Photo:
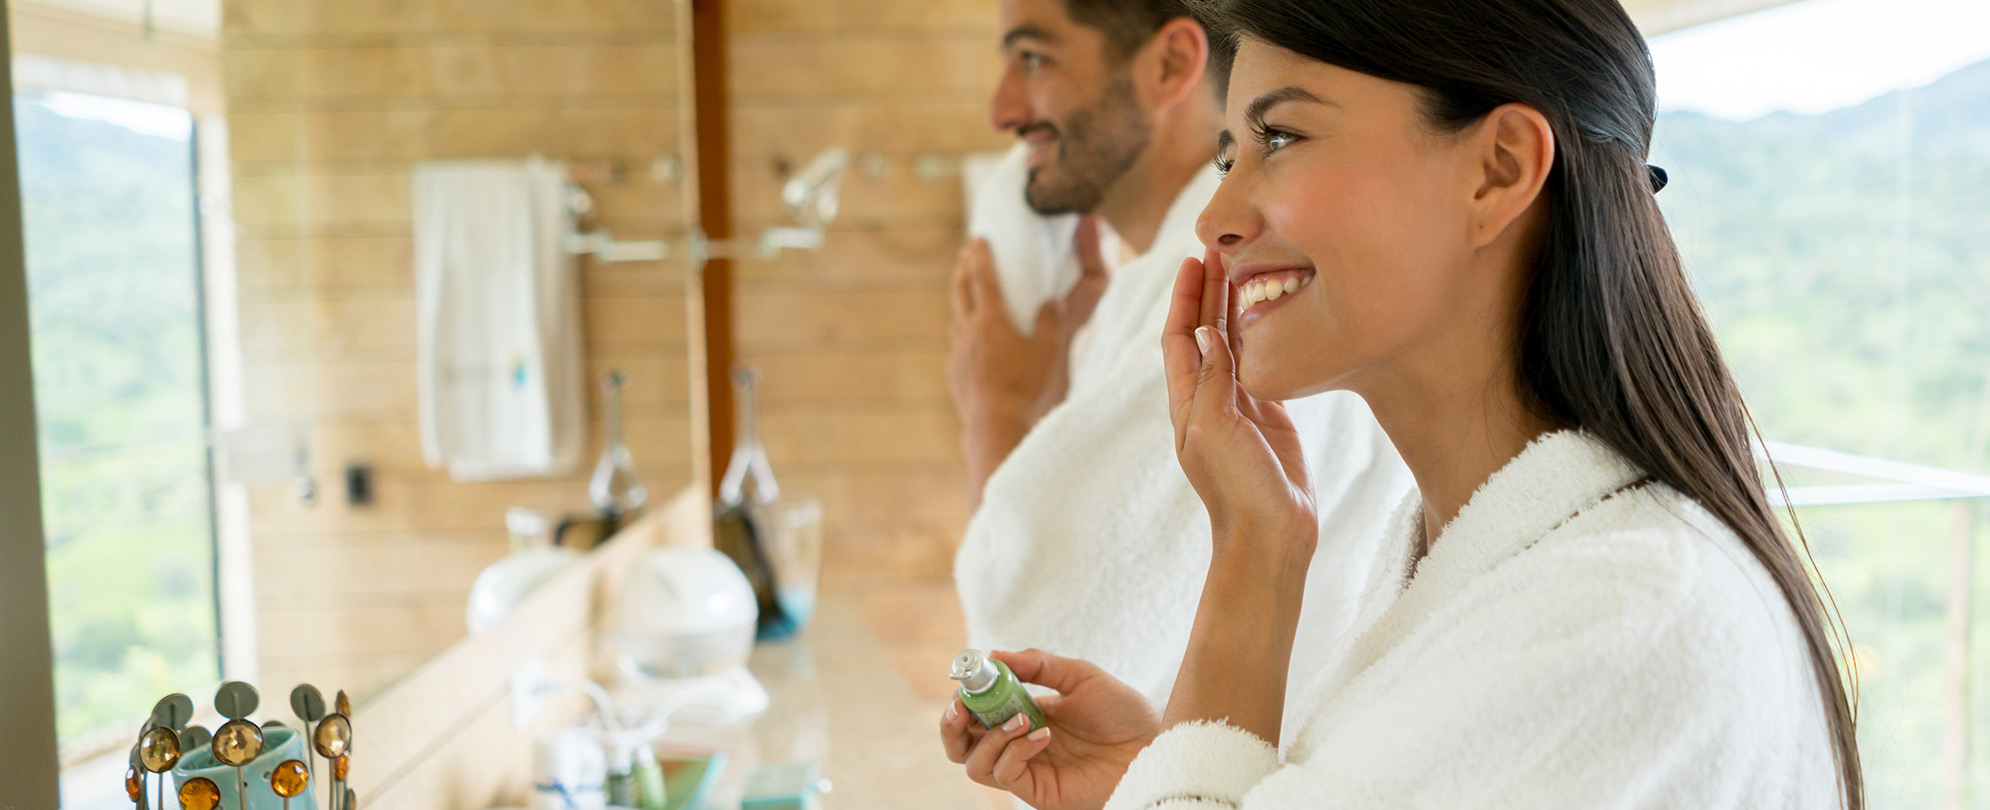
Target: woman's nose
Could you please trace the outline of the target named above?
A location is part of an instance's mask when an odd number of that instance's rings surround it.
[[[1208,249],[1223,253],[1233,253],[1256,236],[1261,227],[1261,221],[1250,205],[1239,178],[1233,175],[1222,182],[1198,219],[1196,225],[1197,236]]]

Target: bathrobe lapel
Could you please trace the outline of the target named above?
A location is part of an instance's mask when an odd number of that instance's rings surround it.
[[[1474,578],[1527,549],[1576,514],[1638,481],[1644,474],[1598,440],[1577,431],[1561,431],[1540,436],[1482,486],[1439,535],[1422,561],[1412,561],[1423,527],[1421,498],[1413,490],[1392,520],[1374,572],[1364,594],[1350,642],[1322,679],[1314,683],[1311,703],[1322,708],[1311,717],[1329,716],[1338,702],[1337,695]],[[1313,722],[1310,718],[1294,744],[1304,746]]]

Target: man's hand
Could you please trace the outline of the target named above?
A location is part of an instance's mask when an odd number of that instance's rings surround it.
[[[1075,334],[1089,319],[1109,279],[1099,248],[1099,223],[1089,215],[1081,220],[1076,240],[1083,274],[1069,295],[1046,302],[1038,313],[1032,332],[1025,336],[1012,320],[1004,301],[987,242],[977,239],[961,251],[952,280],[952,348],[948,364],[949,384],[965,428],[964,440],[969,470],[972,501],[978,505],[986,479],[1040,418],[1063,400],[1068,389],[1069,346]]]

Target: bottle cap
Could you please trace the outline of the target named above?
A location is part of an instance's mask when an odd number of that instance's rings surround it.
[[[980,651],[971,648],[960,653],[954,660],[950,678],[961,682],[963,689],[970,694],[978,694],[985,691],[992,686],[997,677],[997,672]]]

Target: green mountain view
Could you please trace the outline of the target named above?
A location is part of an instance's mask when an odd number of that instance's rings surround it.
[[[208,688],[218,679],[213,542],[204,423],[192,151],[189,139],[146,134],[103,120],[67,115],[34,95],[14,100],[23,196],[36,400],[60,736],[71,747],[108,728],[129,736],[163,694]]]
[[[1990,475],[1990,186],[1990,61],[1952,73],[1929,86],[1894,92],[1848,108],[1815,115],[1778,113],[1739,123],[1683,111],[1661,115],[1652,157],[1674,180],[1658,197],[1765,438]],[[1797,514],[1850,633],[1860,671],[1861,746],[1874,810],[1939,807],[1945,796],[1942,736],[1952,715],[1945,666],[1950,541],[1959,518],[1949,501],[1804,508]],[[1971,628],[1968,723],[1974,741],[1990,740],[1984,688],[1990,675],[1990,636]],[[1990,807],[1990,746],[1976,741],[1969,752],[1969,807]],[[1975,616],[1985,616],[1990,594],[1974,586]],[[1981,549],[1986,509],[1976,508],[1971,522]]]

